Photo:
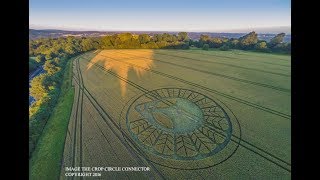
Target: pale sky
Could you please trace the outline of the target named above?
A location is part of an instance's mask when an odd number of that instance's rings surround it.
[[[116,30],[127,31],[197,31],[220,32],[235,31],[239,29],[247,29],[254,30],[255,28],[282,27],[291,27],[291,0],[197,0],[163,0],[159,1],[151,0],[56,0],[30,0],[30,9],[29,22],[30,28],[43,29],[87,30],[99,30],[112,31]]]

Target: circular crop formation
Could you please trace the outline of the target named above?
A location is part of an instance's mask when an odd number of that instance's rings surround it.
[[[125,119],[121,124],[122,128],[133,145],[136,150],[148,160],[160,165],[172,168],[181,169],[198,169],[210,167],[221,163],[233,155],[238,147],[241,138],[240,127],[236,118],[230,110],[224,105],[203,94],[192,90],[177,88],[163,88],[147,92],[134,99],[127,109]]]

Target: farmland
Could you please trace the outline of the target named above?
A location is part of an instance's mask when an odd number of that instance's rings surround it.
[[[66,137],[60,179],[69,179],[65,175],[65,167],[150,167],[150,171],[142,172],[101,172],[101,179],[175,179],[179,178],[190,179],[246,179],[250,178],[261,179],[291,179],[291,56],[250,52],[236,50],[228,51],[178,50],[124,49],[122,50],[98,50],[88,52],[80,56],[73,61],[73,84],[75,88],[74,102]]]

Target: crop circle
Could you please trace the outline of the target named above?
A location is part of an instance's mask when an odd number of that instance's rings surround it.
[[[138,149],[138,151],[143,151],[143,155],[149,160],[158,164],[173,168],[186,169],[196,169],[210,167],[226,160],[235,152],[238,147],[241,136],[239,123],[233,114],[223,103],[219,103],[214,99],[196,91],[179,88],[162,88],[147,92],[134,99],[127,109],[125,120],[122,124],[131,141]]]

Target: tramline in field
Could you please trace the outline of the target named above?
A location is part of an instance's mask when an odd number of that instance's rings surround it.
[[[211,51],[205,52],[198,50],[158,50],[102,50],[86,53],[76,59],[73,65],[73,82],[76,92],[64,150],[64,162],[61,168],[61,179],[66,179],[64,168],[80,166],[122,167],[126,166],[150,167],[150,171],[138,173],[126,172],[111,173],[102,172],[104,178],[119,178],[123,177],[145,179],[152,177],[156,179],[165,179],[169,177],[198,179],[205,178],[233,178],[263,177],[289,179],[291,175],[291,129],[290,125],[291,113],[291,85],[290,56],[236,51]]]

